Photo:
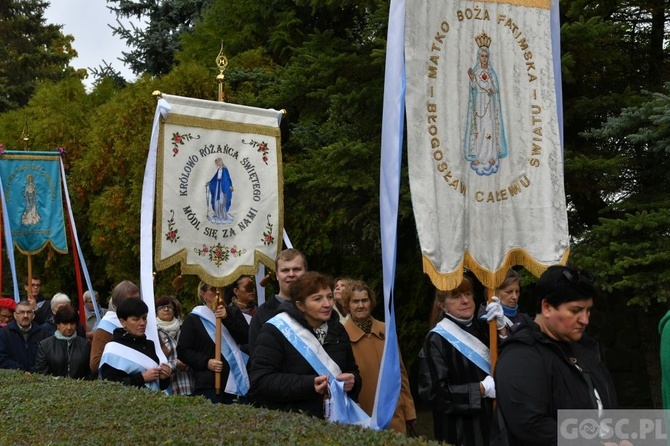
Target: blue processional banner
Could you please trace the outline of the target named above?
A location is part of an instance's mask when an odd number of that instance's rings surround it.
[[[50,154],[46,152],[37,153],[6,151],[0,157],[0,178],[2,182],[7,207],[5,211],[8,217],[12,238],[15,246],[21,253],[29,255],[37,254],[49,244],[59,253],[67,253],[67,247],[63,213],[59,153]]]

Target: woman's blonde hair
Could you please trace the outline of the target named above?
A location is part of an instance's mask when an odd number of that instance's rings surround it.
[[[438,289],[435,294],[435,298],[429,322],[432,329],[443,317],[443,310],[442,308],[447,299],[465,293],[474,291],[470,278],[464,277],[460,285],[455,289],[443,291]]]

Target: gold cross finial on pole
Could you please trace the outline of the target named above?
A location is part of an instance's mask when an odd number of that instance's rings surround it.
[[[29,145],[30,135],[28,128],[27,121],[24,124],[24,126],[21,134],[21,138],[23,142],[24,147],[24,151],[28,151],[29,150],[28,143]]]
[[[218,55],[215,60],[219,73],[216,77],[218,84],[218,102],[224,102],[223,82],[225,77],[223,73],[226,69],[228,65],[228,61],[226,57],[223,52],[223,43],[222,41],[220,51]]]

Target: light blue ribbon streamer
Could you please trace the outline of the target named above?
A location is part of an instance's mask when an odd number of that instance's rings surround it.
[[[59,160],[61,176],[61,182],[63,187],[67,210],[72,233],[75,243],[75,248],[80,261],[81,268],[83,273],[87,288],[90,292],[91,297],[97,322],[101,320],[101,316],[98,303],[93,288],[86,262],[81,249],[81,245],[79,241],[78,234],[73,213],[67,185],[65,171],[62,159],[62,156]]]
[[[406,84],[405,61],[405,24],[406,0],[391,0],[390,4],[387,37],[381,142],[380,183],[380,223],[382,254],[383,284],[385,319],[385,342],[372,417],[379,429],[388,427],[393,417],[399,397],[401,385],[400,366],[394,310],[394,292],[393,285],[395,281],[397,248],[397,227],[402,156],[402,147],[405,118],[405,90]]]
[[[2,213],[5,239],[6,241],[5,246],[8,247],[6,250],[10,264],[13,281],[14,300],[18,303],[21,299],[18,289],[18,279],[17,275],[14,255],[13,242],[11,234],[11,229],[9,221],[4,191],[1,179],[0,180],[0,193],[2,204]]]

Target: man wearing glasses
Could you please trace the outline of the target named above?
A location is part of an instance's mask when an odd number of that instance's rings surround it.
[[[35,312],[32,305],[27,301],[21,301],[16,306],[14,316],[15,320],[11,322],[0,331],[0,368],[22,370],[28,373],[33,372],[38,348],[38,343],[45,338],[45,332],[37,323],[33,323],[35,316]]]
[[[594,299],[598,293],[590,274],[573,267],[556,265],[548,268],[540,277],[535,287],[536,305],[536,315],[533,320],[526,316],[501,346],[501,352],[495,370],[497,407],[493,422],[494,426],[491,444],[532,445],[557,445],[557,418],[559,409],[617,409],[617,401],[613,382],[601,356],[599,345],[585,333]],[[506,436],[509,444],[502,440]]]

